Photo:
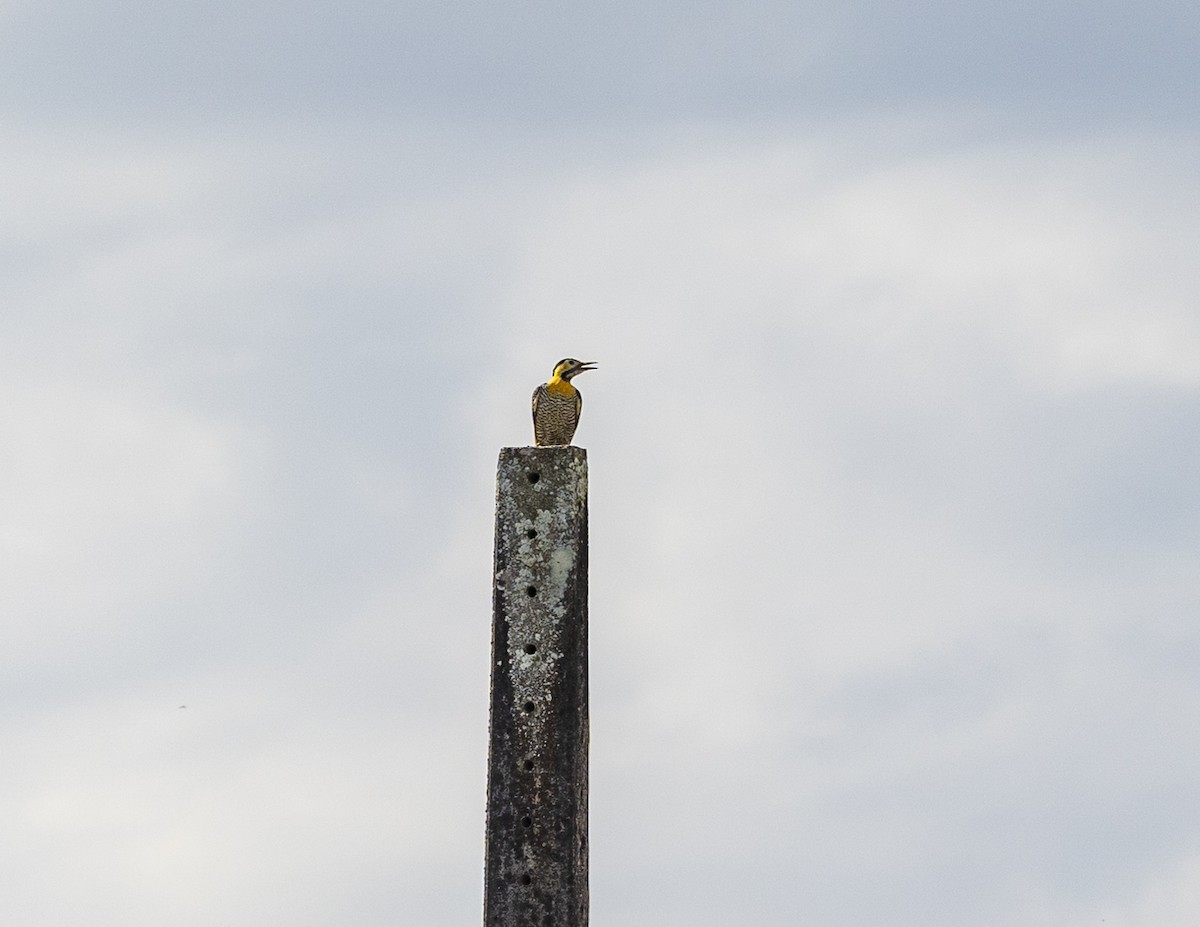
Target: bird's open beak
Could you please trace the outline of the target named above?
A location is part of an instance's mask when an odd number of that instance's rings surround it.
[[[596,369],[596,362],[580,362],[578,366],[574,370],[575,373],[588,371]]]

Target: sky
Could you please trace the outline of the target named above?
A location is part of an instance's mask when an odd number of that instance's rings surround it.
[[[648,2],[569,6],[534,3],[10,2],[0,12],[0,886],[9,920],[37,927],[377,927],[481,922],[493,511],[497,450],[531,442],[528,396],[561,356],[596,360],[577,437],[590,458],[591,921],[595,926],[1191,927],[1200,915],[1200,152],[1200,8],[1186,3]]]

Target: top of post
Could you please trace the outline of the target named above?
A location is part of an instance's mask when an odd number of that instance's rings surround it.
[[[507,459],[540,460],[569,459],[586,461],[587,449],[571,445],[531,446],[521,446],[501,447],[500,452],[501,463]]]
[[[539,507],[551,506],[564,506],[569,509],[586,506],[587,493],[587,450],[573,446],[525,447],[502,447],[499,456],[497,478],[497,499],[509,498],[522,507],[527,503],[536,502]]]

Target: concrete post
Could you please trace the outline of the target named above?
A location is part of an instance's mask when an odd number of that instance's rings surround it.
[[[493,604],[492,671],[485,877],[484,927],[587,927],[589,914],[587,824],[588,767],[587,610],[587,462],[585,449],[568,446],[502,448],[498,464]]]

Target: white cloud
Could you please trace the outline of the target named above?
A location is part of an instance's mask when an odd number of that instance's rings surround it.
[[[9,574],[4,593],[9,658],[17,641],[46,658],[49,644],[67,634],[88,636],[122,610],[192,576],[212,541],[214,520],[229,512],[237,492],[237,436],[226,426],[165,405],[155,398],[89,388],[79,382],[26,380],[5,390],[0,403],[0,427],[4,434],[3,498],[7,501],[0,537]]]
[[[1193,853],[1183,855],[1167,862],[1155,874],[1151,874],[1139,888],[1139,897],[1127,904],[1103,909],[1099,916],[1091,918],[1091,922],[1096,922],[1115,927],[1186,927],[1195,923],[1200,914],[1200,857]]]
[[[1141,173],[1146,163],[1163,167],[1162,183],[1187,181],[1170,165],[1192,151],[1186,138],[1165,146],[1098,139],[1087,145],[982,147],[947,154],[936,150],[892,160],[861,154],[862,136],[796,138],[736,149],[681,145],[619,169],[604,168],[556,196],[544,224],[530,234],[524,274],[509,298],[517,343],[540,348],[542,331],[611,346],[643,369],[652,362],[693,389],[733,362],[752,363],[776,335],[802,350],[793,364],[838,364],[879,365],[879,375],[901,376],[906,389],[938,389],[973,358],[960,352],[979,346],[1052,381],[1192,383],[1200,338],[1190,298],[1200,282],[1190,264],[1162,265],[1163,256],[1193,251],[1199,231],[1176,220],[1180,205],[1160,202],[1158,212],[1134,212],[1127,201],[1141,191],[1151,202],[1161,195]],[[738,367],[747,388],[767,377],[784,389],[803,374],[782,354],[773,368]],[[1190,203],[1197,192],[1187,185],[1178,198]]]

